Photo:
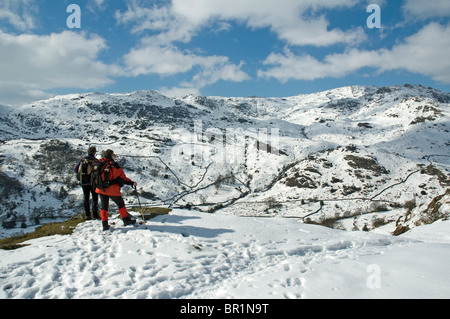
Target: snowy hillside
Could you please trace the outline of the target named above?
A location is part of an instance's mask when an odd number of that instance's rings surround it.
[[[107,94],[97,93],[62,96],[13,109],[2,106],[0,128],[0,187],[2,203],[0,211],[0,237],[30,230],[35,225],[80,212],[81,191],[71,169],[92,144],[100,150],[114,149],[128,175],[139,183],[140,194],[146,205],[161,205],[246,216],[278,216],[304,218],[306,222],[319,223],[344,230],[365,230],[399,234],[422,224],[449,217],[449,112],[450,94],[419,86],[406,85],[387,87],[346,87],[320,93],[283,98],[231,98],[188,96],[175,99],[163,96],[153,90],[123,94]],[[136,198],[130,189],[124,189],[128,204],[137,204]]]
[[[103,233],[99,220],[80,223],[71,236],[53,236],[25,242],[28,246],[12,251],[0,250],[0,298],[356,298],[448,298],[450,294],[449,276],[450,156],[450,94],[419,86],[406,85],[387,87],[346,87],[320,93],[282,98],[230,98],[189,96],[169,98],[152,91],[117,94],[90,93],[61,96],[16,108],[0,107],[0,238],[32,231],[36,226],[81,213],[81,191],[72,169],[91,144],[100,150],[113,149],[128,177],[136,181],[143,206],[158,206],[175,208],[171,213],[151,220],[149,226],[123,227],[117,216],[111,219],[111,231]],[[139,206],[133,189],[124,186],[123,191],[128,207]]]

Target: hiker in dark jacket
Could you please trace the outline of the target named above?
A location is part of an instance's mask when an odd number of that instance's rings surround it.
[[[109,178],[112,183],[107,189],[101,189],[97,188],[96,191],[100,196],[101,200],[101,217],[104,231],[109,229],[108,219],[109,201],[110,199],[117,204],[122,219],[125,226],[135,224],[136,220],[131,217],[126,208],[120,189],[123,185],[128,185],[136,187],[137,183],[128,178],[118,163],[114,161],[116,156],[112,150],[108,150],[104,152],[103,157],[100,161],[106,163],[108,162],[112,163]]]
[[[88,152],[88,156],[80,160],[78,164],[74,168],[74,170],[77,175],[77,177],[81,184],[84,196],[84,208],[86,215],[86,220],[96,219],[100,220],[98,201],[98,195],[95,190],[91,185],[91,179],[90,172],[88,168],[88,164],[93,162],[97,160],[95,156],[97,151],[95,147],[89,147]],[[92,212],[92,216],[91,218],[90,203],[90,196],[92,195],[93,205]]]

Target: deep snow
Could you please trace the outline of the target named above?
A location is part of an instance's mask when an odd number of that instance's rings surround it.
[[[148,227],[124,227],[119,220],[112,218],[112,231],[102,232],[100,221],[89,221],[78,226],[73,235],[48,237],[29,241],[30,246],[13,251],[0,251],[0,298],[56,298],[60,299],[133,298],[158,299],[193,298],[216,299],[353,298],[450,298],[450,276],[448,272],[450,264],[450,221],[437,222],[431,225],[420,227],[399,237],[363,232],[348,232],[300,223],[297,219],[240,217],[222,214],[209,214],[183,210],[176,210],[168,215],[158,217],[148,223]]]

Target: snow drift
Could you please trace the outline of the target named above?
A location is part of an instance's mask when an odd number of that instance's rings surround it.
[[[349,232],[304,224],[292,219],[240,217],[231,215],[209,214],[175,209],[170,215],[158,217],[150,222],[149,229],[122,226],[118,219],[110,232],[103,233],[100,221],[90,221],[79,225],[73,235],[43,238],[30,241],[28,246],[15,251],[0,251],[0,298],[70,298],[95,299],[99,298],[190,299],[217,299],[352,298],[449,298],[448,269],[450,259],[449,222],[439,222],[428,226],[426,231],[410,234],[410,238],[389,236],[363,232]]]

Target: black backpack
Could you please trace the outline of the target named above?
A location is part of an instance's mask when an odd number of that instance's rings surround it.
[[[110,187],[112,184],[110,179],[110,175],[112,166],[112,162],[110,161],[98,161],[98,160],[93,163],[93,165],[91,177],[91,185],[94,189],[97,188],[102,190],[105,191],[105,189]]]
[[[95,162],[99,160],[95,159],[86,158],[81,161],[78,171],[77,176],[77,178],[83,186],[91,185],[91,176]]]

